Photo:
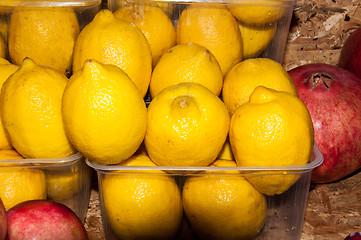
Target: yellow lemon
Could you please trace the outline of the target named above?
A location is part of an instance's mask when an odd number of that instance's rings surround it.
[[[23,157],[14,149],[7,149],[5,150],[0,150],[0,160],[19,159],[23,159]],[[1,160],[0,162],[1,164]]]
[[[38,64],[48,66],[64,73],[70,73],[71,69],[74,45],[79,32],[79,25],[77,17],[72,8],[49,7],[29,8],[17,7],[12,13],[9,28],[9,38],[8,42],[9,50],[9,54],[14,64],[20,65],[25,57],[31,58]]]
[[[162,56],[159,62],[154,69],[151,79],[150,86],[150,91],[152,98],[153,98],[166,87],[184,82],[196,82],[206,87],[218,96],[221,91],[223,83],[223,76],[219,64],[211,52],[207,49],[195,43],[188,43],[175,46],[170,49]]]
[[[274,36],[276,30],[276,26],[275,24],[271,24],[267,26],[264,26],[260,27],[244,24],[239,22],[239,27],[242,35],[243,45],[243,58],[245,59],[258,57],[267,47],[272,40]]]
[[[196,176],[189,177],[183,187],[182,197],[185,215],[190,223],[191,227],[200,238],[209,240],[252,239],[260,232],[265,222],[267,206],[265,197],[260,193],[237,171],[230,171],[213,173],[209,170]],[[219,167],[236,167],[236,163],[232,161],[222,160],[217,160],[210,166]]]
[[[224,104],[218,97],[205,87],[199,84],[190,82],[185,82],[166,88],[151,101],[148,107],[148,126],[145,138],[145,147],[150,157],[157,165],[176,166],[206,166],[210,164],[215,160],[222,148],[228,134],[230,117]]]
[[[8,77],[16,71],[18,70],[19,66],[9,63],[6,59],[2,58],[0,58],[0,73],[1,71],[0,80],[0,87],[6,81]],[[0,150],[7,149],[12,149],[12,147],[9,141],[8,137],[5,132],[3,126],[2,121],[0,121]]]
[[[267,23],[274,22],[278,21],[284,15],[290,1],[278,0],[254,0],[250,1],[242,1],[241,4],[228,3],[227,5],[231,12],[237,19],[243,23],[258,25],[262,25]]]
[[[229,69],[242,60],[242,40],[241,33],[236,20],[224,5],[196,4],[187,7],[180,15],[177,28],[177,43],[181,44],[190,42],[194,42],[210,50],[217,60],[222,70],[223,76],[227,73]]]
[[[84,68],[76,73],[70,78],[63,95],[63,106],[62,110],[63,114],[65,130],[69,139],[78,150],[87,157],[101,164],[115,164],[127,159],[134,154],[144,139],[147,123],[147,112],[145,103],[137,88],[124,71],[114,65],[102,64],[95,60],[87,60],[84,64]]]
[[[63,92],[68,80],[65,76],[59,72],[48,67],[38,65],[30,59],[26,58],[18,70],[8,78],[2,87],[0,98],[0,110],[3,126],[11,144],[20,154],[26,158],[55,158],[66,157],[76,152],[68,140],[64,130],[61,108],[61,104]]]
[[[162,2],[152,0],[151,2],[153,2],[163,10],[166,15],[170,18],[173,16],[174,12],[175,4],[172,2],[164,1],[160,1]],[[111,9],[115,8],[116,9],[120,8],[128,4],[131,4],[135,2],[131,0],[118,0],[116,1],[110,1],[108,2],[108,6]],[[144,2],[141,3],[144,4]]]
[[[130,3],[120,8],[114,13],[115,17],[132,22],[140,28],[147,40],[149,44],[151,50],[153,66],[155,66],[159,59],[161,55],[165,52],[170,48],[176,44],[176,33],[173,24],[169,18],[162,10],[160,7],[154,4],[132,4]]]
[[[132,23],[117,18],[108,9],[103,9],[97,13],[93,20],[82,30],[76,42],[74,52],[73,71],[76,72],[80,70],[87,59],[94,59],[104,64],[112,64],[117,66],[125,72],[135,84],[144,98],[148,89],[152,68],[152,57],[149,45],[141,30]]]
[[[181,225],[183,213],[182,203],[179,189],[174,179],[162,171],[147,170],[133,171],[119,171],[112,174],[104,175],[101,181],[102,192],[107,220],[114,234],[120,239],[175,239],[177,232]],[[155,166],[148,156],[142,154],[135,155],[119,165],[124,166]]]
[[[230,113],[232,113],[241,105],[248,101],[251,94],[257,86],[263,86],[280,91],[284,91],[290,93],[295,96],[297,96],[297,90],[291,78],[285,69],[277,62],[273,60],[265,58],[257,58],[255,59],[248,59],[241,62],[232,68],[225,78],[222,91],[222,98]]]
[[[310,160],[314,143],[314,133],[312,121],[308,111],[306,107],[300,99],[293,95],[288,93],[259,86],[254,90],[248,102],[238,107],[232,116],[229,135],[232,150],[238,166],[278,166],[301,165],[305,164]],[[268,195],[281,194],[296,182],[299,176],[291,173],[288,174],[267,172],[272,175],[247,175],[246,178],[255,186],[258,191]]]
[[[217,158],[217,159],[222,160],[230,160],[234,161],[235,160],[234,158],[230,144],[228,137],[226,141],[224,144],[222,149]]]
[[[36,199],[46,199],[46,189],[45,176],[42,170],[32,168],[14,167],[1,167],[2,165],[1,160],[18,159],[24,158],[14,150],[1,150],[0,153],[0,197],[4,204],[6,210],[7,210],[19,203],[24,201]]]
[[[60,171],[62,170],[57,171],[53,170],[55,171],[46,171],[45,174],[46,178],[47,194],[48,198],[49,198],[56,201],[62,201],[68,199],[72,199],[74,195],[78,192],[79,172],[77,171]]]

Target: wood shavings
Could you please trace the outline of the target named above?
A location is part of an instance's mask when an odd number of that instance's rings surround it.
[[[297,66],[309,63],[325,63],[337,65],[340,52],[344,42],[351,33],[361,25],[361,1],[341,0],[298,0],[295,5],[293,19],[290,30],[283,64],[287,70],[291,69]]]

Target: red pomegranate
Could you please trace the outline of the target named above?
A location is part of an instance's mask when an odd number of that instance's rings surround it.
[[[339,67],[327,64],[307,64],[288,71],[298,90],[299,97],[306,105],[313,121],[315,132],[315,141],[324,157],[324,162],[312,172],[312,182],[317,183],[327,183],[339,180],[347,176],[361,168],[361,79],[349,71]]]

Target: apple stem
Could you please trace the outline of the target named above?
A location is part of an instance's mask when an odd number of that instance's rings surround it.
[[[319,82],[322,82],[328,90],[330,89],[329,84],[330,82],[334,80],[334,78],[330,74],[323,72],[316,72],[316,73],[309,74],[311,75],[307,78],[307,82],[311,83],[311,90],[318,85]]]

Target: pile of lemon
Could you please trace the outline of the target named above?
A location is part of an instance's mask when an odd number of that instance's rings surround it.
[[[275,34],[276,21],[284,15],[284,9],[276,6],[252,6],[197,4],[187,6],[181,13],[175,27],[170,17],[169,6],[150,4],[144,5],[122,2],[121,7],[114,13],[106,9],[101,10],[88,25],[80,29],[74,12],[68,8],[16,9],[12,12],[8,28],[3,57],[9,56],[10,63],[4,58],[0,60],[1,81],[0,108],[1,125],[0,132],[0,154],[2,159],[10,159],[9,151],[17,158],[53,158],[66,157],[78,151],[91,160],[103,165],[118,164],[124,166],[206,166],[214,167],[281,166],[306,164],[311,158],[314,141],[313,124],[307,109],[297,96],[297,90],[285,69],[277,62],[264,58],[256,58],[267,46]],[[100,182],[108,221],[116,237],[130,239],[174,239],[180,229],[190,227],[201,239],[251,239],[262,230],[267,214],[266,195],[282,194],[296,182],[299,176],[294,174],[242,174],[238,170],[219,175],[206,171],[188,177],[181,189],[171,174],[161,171],[151,174],[139,170],[106,175]],[[22,173],[0,170],[0,180],[20,179],[11,186],[21,191],[21,184],[34,185],[36,190],[27,189],[30,198],[46,198],[46,177],[43,172]],[[15,200],[0,186],[0,196],[7,207],[25,199]],[[62,179],[51,178],[47,183],[53,186]],[[52,29],[55,35],[39,29]],[[147,106],[145,99],[147,95],[151,99]],[[34,179],[24,180],[29,175]],[[183,211],[187,220],[183,220]]]

